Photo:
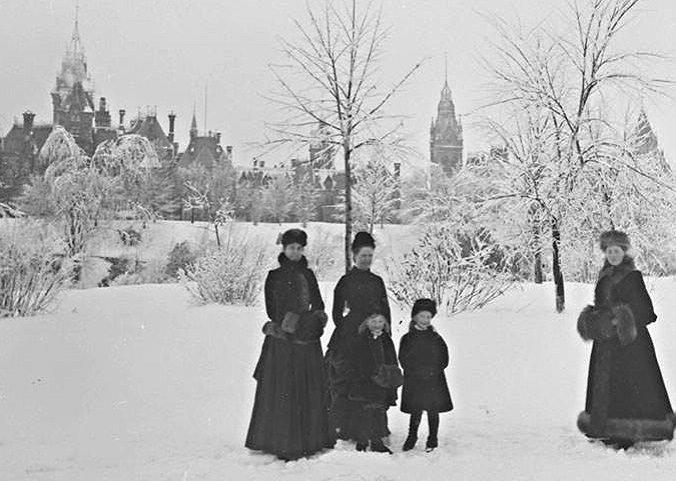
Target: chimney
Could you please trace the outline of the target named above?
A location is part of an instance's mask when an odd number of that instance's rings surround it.
[[[105,112],[107,110],[106,105],[106,98],[104,97],[100,97],[99,108],[99,109],[101,112]]]
[[[27,111],[23,113],[23,126],[24,134],[26,135],[30,135],[33,129],[35,114],[29,111]]]
[[[216,132],[215,135],[216,140],[217,144],[220,144],[221,138],[221,132]]]
[[[121,109],[119,111],[119,126],[122,127],[124,126],[124,118],[127,110]]]
[[[174,131],[176,115],[173,111],[168,115],[169,121],[169,132],[168,137],[169,141],[173,144],[174,143],[175,129]]]
[[[229,146],[231,145],[227,146],[226,147],[226,152],[229,157],[233,156],[232,155],[233,150],[233,146]]]

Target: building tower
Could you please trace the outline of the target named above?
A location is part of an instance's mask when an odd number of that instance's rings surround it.
[[[456,117],[455,109],[448,81],[447,66],[446,71],[445,82],[441,91],[441,97],[438,105],[437,118],[432,120],[430,130],[430,158],[431,162],[442,167],[445,173],[449,175],[456,171],[462,166],[463,144],[463,137],[462,126]]]
[[[93,132],[95,112],[94,97],[94,91],[91,80],[87,71],[87,63],[79,32],[79,6],[77,6],[73,31],[70,43],[62,60],[60,70],[57,75],[55,89],[51,92],[53,107],[53,124],[62,126],[71,133],[80,147],[86,152],[91,154],[93,149]]]

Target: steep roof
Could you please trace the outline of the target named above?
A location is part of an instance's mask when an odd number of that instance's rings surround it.
[[[180,165],[187,166],[194,163],[198,163],[208,168],[212,167],[216,164],[226,160],[226,155],[223,149],[220,145],[217,138],[213,136],[202,136],[198,137],[193,137],[186,149],[181,155],[179,161]]]

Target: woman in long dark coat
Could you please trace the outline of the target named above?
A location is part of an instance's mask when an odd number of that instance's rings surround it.
[[[632,257],[626,252],[631,248],[627,234],[617,231],[610,231],[602,234],[600,241],[606,259],[595,288],[595,305],[585,308],[578,321],[578,329],[583,339],[594,339],[589,368],[586,407],[577,420],[580,430],[590,438],[603,440],[606,444],[626,448],[639,441],[672,440],[674,430],[674,415],[657,360],[653,344],[647,326],[656,320],[652,302],[645,286],[641,272],[636,269]]]
[[[303,254],[307,239],[306,233],[299,229],[291,229],[282,235],[284,250],[278,257],[280,267],[269,272],[265,284],[265,303],[269,321],[263,327],[265,338],[259,360],[254,373],[257,384],[254,406],[246,442],[246,447],[272,454],[287,461],[310,455],[333,445],[329,433],[326,400],[326,382],[320,338],[327,319],[317,281]]]
[[[332,316],[335,328],[329,343],[326,358],[329,385],[330,405],[330,419],[331,429],[339,439],[356,439],[359,431],[359,406],[347,398],[354,378],[354,366],[353,353],[355,344],[358,338],[358,329],[367,316],[374,312],[382,313],[390,324],[390,310],[384,280],[370,270],[375,248],[375,242],[372,236],[365,232],[358,232],[352,244],[352,250],[355,264],[351,270],[340,279],[334,290],[334,298]],[[382,435],[387,436],[390,432],[385,429]]]

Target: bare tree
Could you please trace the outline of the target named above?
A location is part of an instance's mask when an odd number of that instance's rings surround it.
[[[351,265],[350,245],[352,232],[352,157],[355,152],[366,146],[379,145],[403,145],[398,134],[401,118],[388,114],[386,108],[394,96],[399,93],[407,82],[420,67],[422,62],[416,64],[391,86],[383,88],[384,82],[377,77],[387,33],[382,22],[382,7],[372,0],[325,0],[317,7],[307,5],[307,21],[294,20],[300,38],[294,41],[281,40],[281,48],[287,63],[270,66],[280,90],[270,97],[285,111],[285,121],[270,126],[273,134],[267,145],[271,147],[288,144],[309,145],[322,141],[330,149],[337,149],[341,152],[345,175],[345,257],[346,271]],[[317,125],[322,126],[320,139],[315,138]]]
[[[316,214],[317,208],[318,191],[313,178],[312,172],[306,172],[297,179],[293,188],[294,202],[294,211],[303,228],[307,227],[308,222],[314,220]]]
[[[287,220],[292,211],[294,206],[294,202],[293,198],[294,192],[293,184],[290,178],[285,175],[281,175],[272,179],[263,190],[262,194],[261,207],[264,212],[273,220],[280,225]]]
[[[365,165],[355,168],[355,204],[358,220],[368,226],[369,232],[373,232],[374,225],[378,223],[383,224],[392,220],[396,205],[399,200],[396,195],[398,188],[398,182],[393,173],[389,171],[383,160],[377,156],[368,161]]]
[[[608,127],[613,123],[611,117],[604,107],[610,97],[625,99],[629,96],[663,92],[669,81],[652,78],[647,74],[646,62],[661,57],[653,52],[625,49],[620,46],[619,37],[634,14],[639,0],[593,0],[581,3],[571,2],[568,12],[557,19],[557,26],[545,21],[530,31],[524,32],[502,20],[492,20],[500,39],[494,46],[498,59],[487,64],[494,79],[492,106],[510,105],[515,109],[537,108],[543,113],[548,124],[546,178],[550,184],[548,210],[553,257],[552,267],[556,290],[556,307],[559,312],[565,308],[565,292],[560,253],[564,225],[569,207],[569,199],[575,195],[578,184],[588,172],[589,166],[613,155],[617,150],[617,139]]]

